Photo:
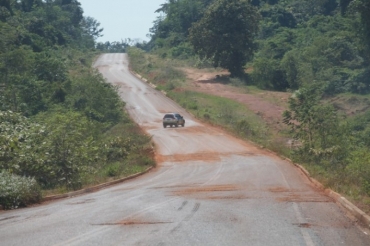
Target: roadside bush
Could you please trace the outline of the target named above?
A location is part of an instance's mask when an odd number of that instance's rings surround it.
[[[348,161],[349,165],[346,167],[347,179],[350,183],[356,184],[360,189],[361,193],[365,194],[369,196],[370,196],[370,153],[369,153],[367,148],[362,148],[352,152]]]
[[[113,163],[109,165],[105,168],[105,175],[107,175],[109,177],[114,177],[119,175],[123,165],[121,163],[117,162]]]
[[[248,137],[252,136],[254,133],[250,123],[244,119],[239,121],[238,121],[235,128],[236,128],[236,132],[237,130],[240,134],[245,136]]]
[[[208,113],[204,113],[206,114],[203,114],[203,118],[206,120],[210,120],[211,118],[211,117]]]
[[[128,55],[130,60],[130,65],[135,71],[140,72],[143,70],[148,63],[146,62],[145,55],[145,51],[135,47],[129,47],[127,50]]]
[[[39,186],[34,178],[24,177],[12,174],[3,170],[0,174],[0,205],[7,209],[14,209],[20,207],[26,206],[33,203],[39,202],[41,199],[41,191]]]
[[[135,153],[129,156],[128,157],[126,161],[127,164],[133,166],[138,166],[143,167],[154,166],[155,164],[155,163],[152,157],[148,155],[149,156],[143,155],[143,153]]]
[[[105,82],[103,77],[96,72],[87,72],[77,78],[76,77],[71,85],[69,93],[66,98],[66,103],[69,108],[80,112],[91,120],[107,124],[111,126],[115,125],[123,119],[122,108],[124,104],[121,100],[114,86]]]
[[[28,163],[32,163],[32,165],[24,165],[24,170],[34,175],[43,186],[51,188],[60,185],[64,185],[70,189],[77,189],[81,187],[81,174],[94,171],[97,162],[105,160],[104,155],[100,149],[98,139],[94,135],[96,126],[85,116],[80,113],[69,111],[65,112],[61,111],[56,111],[52,113],[39,115],[38,119],[46,125],[45,138],[41,139],[39,144],[35,144],[22,156],[21,161]]]
[[[186,104],[186,108],[190,109],[191,110],[197,110],[198,108],[197,102],[195,101],[191,101],[193,102],[190,102]]]
[[[252,80],[254,85],[261,89],[284,91],[289,88],[289,84],[286,79],[286,76],[284,72],[281,68],[278,60],[263,58],[256,58],[253,67],[254,69],[251,75]]]
[[[35,141],[34,140],[42,135],[45,129],[42,125],[34,123],[28,118],[24,117],[20,113],[16,113],[11,111],[0,111],[0,170],[8,170],[16,174],[22,175],[33,176],[23,172],[24,170],[22,169],[23,163],[26,166],[31,166],[29,162],[21,162],[19,161],[21,157],[26,157],[27,152],[29,152],[30,148],[34,145]]]

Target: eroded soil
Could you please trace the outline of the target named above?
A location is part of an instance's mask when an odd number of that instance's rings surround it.
[[[187,83],[188,89],[195,91],[227,98],[234,100],[247,106],[252,111],[259,116],[273,129],[280,131],[286,127],[282,122],[282,114],[288,107],[288,99],[291,95],[291,93],[283,92],[263,91],[265,92],[252,93],[247,91],[241,93],[239,88],[223,83],[219,80],[220,76],[227,76],[229,72],[223,71],[209,71],[202,69],[187,68],[182,70],[185,72],[188,79]]]

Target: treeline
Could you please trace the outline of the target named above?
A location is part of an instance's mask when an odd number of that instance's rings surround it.
[[[153,164],[150,158],[150,138],[143,135],[123,110],[124,105],[113,86],[107,83],[99,73],[91,68],[94,58],[100,53],[96,48],[96,38],[101,35],[100,23],[93,18],[84,16],[80,3],[75,0],[0,0],[0,205],[6,208],[13,208],[40,200],[41,190],[56,189],[66,190],[77,189],[85,185],[101,182],[110,177],[116,177],[139,171],[149,165]]]
[[[151,40],[147,44],[146,49],[165,57],[184,59],[198,57],[198,64],[210,64],[230,69],[230,64],[218,60],[233,59],[232,65],[240,65],[235,61],[240,59],[238,55],[243,54],[240,50],[253,53],[246,55],[247,59],[242,59],[240,63],[245,68],[250,67],[254,70],[246,80],[247,84],[262,88],[282,91],[295,90],[314,81],[322,83],[326,88],[325,93],[334,94],[343,92],[364,93],[370,92],[369,51],[370,15],[369,2],[365,0],[352,1],[348,0],[267,0],[240,0],[236,1],[214,0],[203,1],[195,0],[179,0],[165,2],[157,11],[160,15],[151,29]],[[257,17],[250,18],[255,14],[260,14],[260,21],[255,26],[250,23],[258,21]],[[242,17],[249,21],[241,26],[237,26]],[[235,17],[240,9],[249,15]],[[231,41],[238,49],[238,53],[228,46]],[[244,4],[245,6],[237,8],[231,7],[232,3]],[[219,53],[213,52],[207,55],[208,49],[219,49]],[[216,10],[216,6],[220,6],[220,10],[229,13],[224,15]],[[212,30],[211,26],[216,26],[219,31]],[[243,40],[244,44],[240,44],[236,40]],[[258,31],[253,30],[257,25]],[[234,39],[225,37],[234,36]]]
[[[246,85],[256,86],[262,89],[292,92],[288,110],[284,114],[284,121],[289,127],[291,136],[296,140],[290,156],[296,161],[305,164],[323,183],[360,201],[366,211],[370,211],[368,204],[370,193],[370,134],[370,114],[368,110],[354,115],[345,114],[339,106],[330,102],[338,94],[352,102],[368,101],[370,90],[370,1],[366,0],[211,0],[207,1],[193,0],[167,0],[157,11],[160,15],[151,29],[151,39],[144,48],[164,59],[183,59],[196,66],[214,66],[228,69],[232,76],[240,78]]]
[[[253,62],[253,72],[252,77],[255,84],[262,88],[277,90],[295,90],[310,84],[314,81],[323,85],[325,93],[331,95],[346,92],[365,94],[370,93],[369,47],[368,36],[363,32],[369,28],[366,23],[370,17],[370,11],[362,14],[361,10],[366,10],[365,4],[369,5],[369,1],[355,1],[359,6],[350,5],[344,6],[344,1],[327,0],[323,1],[277,1],[273,4],[265,4],[261,6],[260,11],[264,19],[261,25],[261,30],[257,41],[259,49]]]

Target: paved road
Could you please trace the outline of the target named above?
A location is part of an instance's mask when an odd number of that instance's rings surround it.
[[[60,200],[34,207],[0,213],[0,245],[54,245],[213,245],[278,245],[287,246],[308,245],[370,245],[370,239],[366,232],[349,219],[339,207],[329,198],[314,188],[300,171],[289,163],[280,159],[249,144],[238,140],[221,131],[200,123],[161,93],[129,74],[127,58],[124,54],[106,54],[99,58],[95,65],[109,82],[119,86],[119,92],[133,118],[152,135],[157,148],[159,165],[155,170],[141,177],[107,189],[77,197]],[[186,127],[163,129],[161,122],[163,112],[175,111],[184,115],[186,119]]]

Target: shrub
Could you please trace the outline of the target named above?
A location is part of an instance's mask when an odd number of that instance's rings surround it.
[[[203,116],[204,119],[209,120],[211,119],[211,116],[207,113],[206,112]]]
[[[43,126],[32,122],[27,118],[18,113],[10,111],[0,111],[0,170],[8,170],[12,172],[17,174],[24,175],[22,167],[23,164],[30,166],[32,165],[28,162],[21,162],[19,161],[21,157],[25,157],[29,154],[31,146],[33,146],[36,138],[41,135],[44,130]]]
[[[197,110],[198,108],[198,106],[196,102],[192,101],[193,102],[189,102],[187,105],[187,108],[191,110]]]
[[[64,185],[70,189],[77,189],[81,187],[81,173],[94,171],[96,167],[96,163],[104,161],[104,156],[97,140],[93,135],[95,131],[95,126],[85,116],[80,113],[70,111],[66,112],[60,111],[56,111],[52,113],[39,115],[39,119],[46,125],[45,133],[45,137],[39,140],[38,144],[34,143],[28,151],[24,153],[20,159],[20,163],[30,163],[30,165],[23,165],[23,170],[27,171],[30,176],[34,176],[43,187],[52,188],[60,185]]]
[[[34,178],[24,177],[18,176],[5,171],[0,172],[0,204],[6,209],[14,209],[22,206],[26,206],[33,203],[39,202],[41,199],[41,191],[39,186]]]
[[[241,134],[248,137],[252,135],[253,135],[253,129],[250,124],[251,123],[247,122],[244,118],[243,120],[238,121],[236,125],[236,130]]]
[[[112,177],[119,176],[119,175],[122,170],[120,169],[123,169],[123,165],[121,163],[117,162],[113,163],[111,165],[107,166],[105,171],[107,176],[110,177]]]
[[[370,155],[367,148],[359,148],[352,152],[348,159],[348,165],[346,168],[346,179],[350,181],[349,182],[357,185],[357,187],[360,187],[361,192],[364,194],[370,195],[370,182],[369,184],[370,176]]]

